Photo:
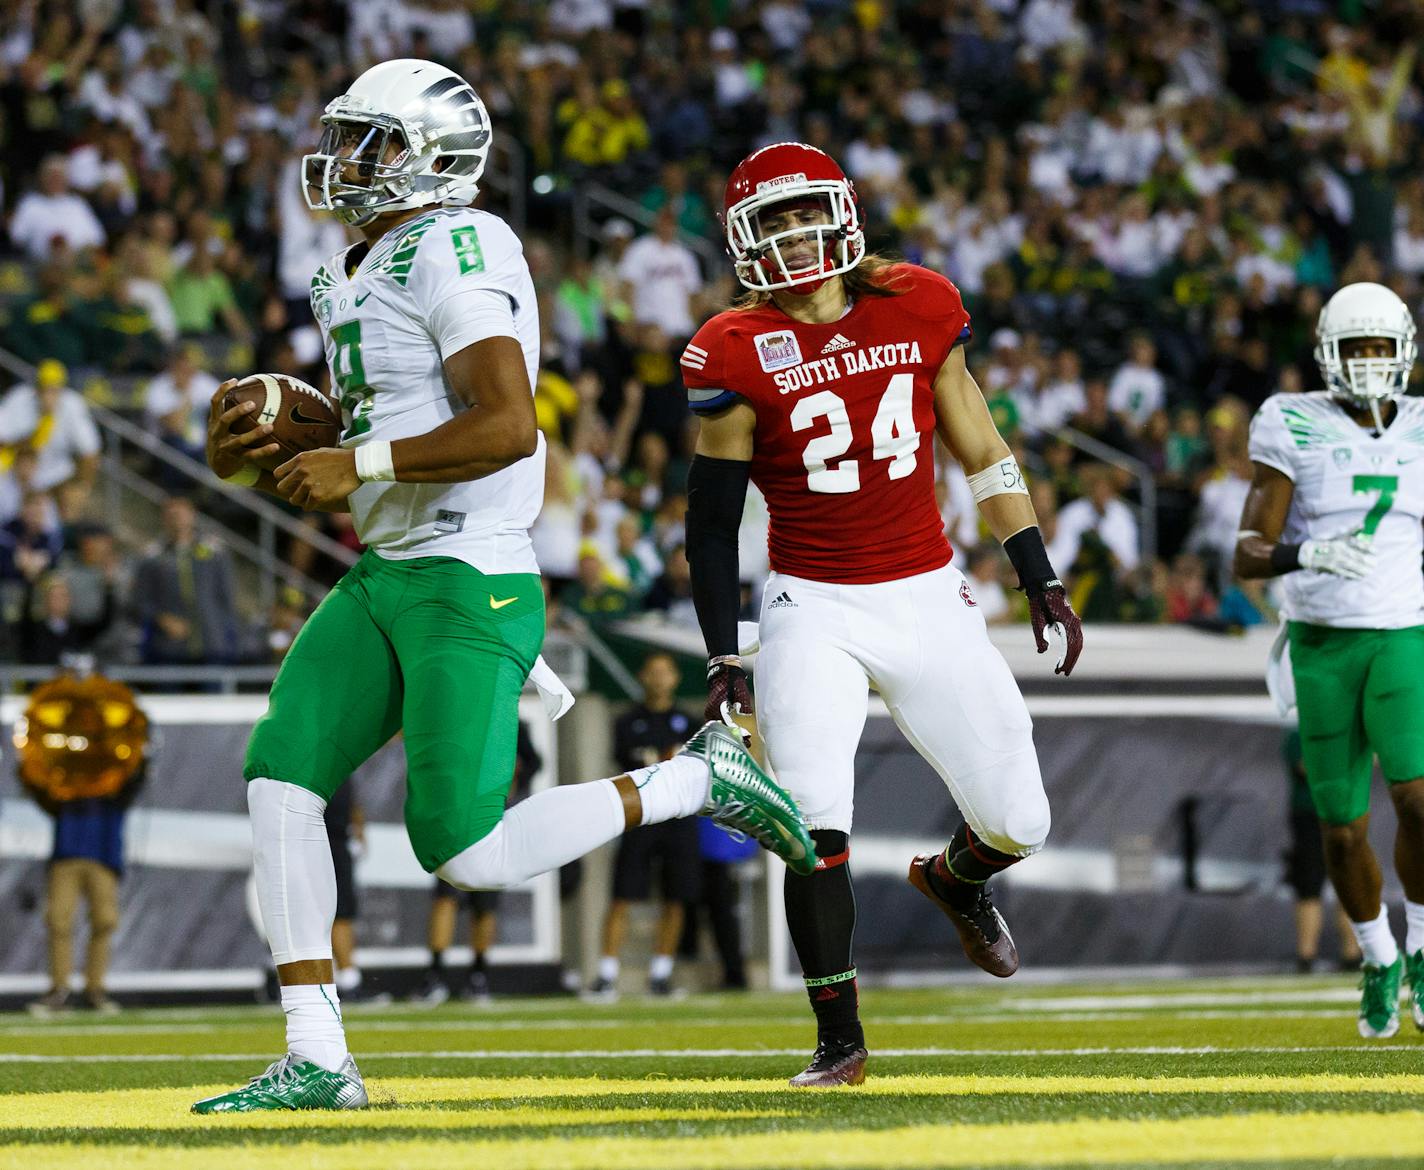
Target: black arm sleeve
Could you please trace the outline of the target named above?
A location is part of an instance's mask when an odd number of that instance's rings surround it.
[[[686,553],[691,571],[693,599],[709,657],[738,653],[737,621],[740,604],[738,533],[750,475],[750,463],[695,455],[688,474],[688,507],[686,523]]]

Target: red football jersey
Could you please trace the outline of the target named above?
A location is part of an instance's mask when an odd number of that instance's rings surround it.
[[[902,295],[860,297],[843,318],[825,325],[796,322],[771,303],[751,310],[727,310],[707,322],[688,344],[680,363],[692,410],[712,414],[743,398],[757,413],[751,478],[766,498],[770,517],[769,548],[772,569],[817,581],[875,584],[941,568],[952,556],[934,494],[934,379],[954,345],[970,337],[969,318],[956,287],[942,275],[904,263],[887,275]]]

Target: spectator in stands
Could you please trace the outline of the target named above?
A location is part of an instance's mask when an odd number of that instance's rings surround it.
[[[1119,497],[1117,471],[1105,465],[1093,464],[1082,468],[1083,496],[1058,509],[1054,539],[1055,563],[1071,567],[1077,558],[1083,537],[1093,532],[1106,547],[1121,570],[1130,571],[1137,566],[1140,557],[1138,526],[1131,509]]]
[[[136,567],[130,604],[143,631],[143,659],[150,664],[221,664],[236,660],[238,623],[232,568],[226,549],[197,531],[197,512],[191,499],[172,495],[162,505],[163,541]]]
[[[678,228],[688,235],[699,238],[708,238],[716,235],[717,227],[713,215],[702,195],[690,187],[686,165],[679,161],[670,161],[662,166],[658,183],[647,190],[640,199],[642,206],[650,212],[660,212],[665,206],[672,211]]]
[[[615,999],[630,905],[647,900],[652,892],[653,869],[656,864],[661,905],[649,970],[648,993],[657,996],[671,995],[674,957],[682,933],[685,903],[699,901],[701,869],[698,818],[689,817],[631,830],[620,839],[614,865],[613,896],[604,920],[601,957],[590,995]],[[671,654],[657,651],[645,658],[638,676],[644,691],[642,702],[618,718],[614,728],[614,757],[618,768],[633,771],[672,757],[695,726],[688,714],[676,708],[676,694],[681,675]]]
[[[586,544],[581,550],[577,565],[578,578],[565,588],[559,599],[565,615],[583,620],[596,630],[608,622],[629,616],[632,610],[632,600],[628,592],[610,572],[594,545]]]
[[[202,246],[193,248],[187,260],[170,279],[167,290],[172,303],[179,332],[187,336],[213,333],[221,323],[231,337],[246,340],[252,331],[237,304],[229,277],[219,268],[211,249]]]
[[[15,246],[37,261],[53,258],[57,242],[67,255],[102,246],[105,242],[105,232],[90,204],[80,195],[70,190],[68,164],[63,155],[51,154],[44,159],[39,170],[37,187],[20,198],[9,226],[9,235]]]
[[[1190,623],[1209,622],[1217,616],[1217,603],[1208,588],[1206,569],[1201,559],[1190,553],[1181,553],[1173,560],[1166,595],[1166,620],[1175,623]]]
[[[82,395],[67,386],[68,372],[61,362],[47,358],[36,368],[34,385],[21,384],[11,389],[0,403],[0,445],[15,447],[23,446],[35,453],[36,459],[33,487],[39,491],[51,491],[72,480],[91,485],[97,471],[101,439],[89,407]]]
[[[1140,333],[1133,336],[1129,344],[1129,359],[1114,373],[1109,386],[1108,405],[1112,411],[1126,419],[1134,433],[1141,432],[1150,416],[1165,406],[1165,378],[1156,368],[1156,348],[1149,336]]]
[[[56,508],[50,494],[33,491],[24,498],[19,513],[0,529],[0,581],[18,581],[30,585],[55,566],[62,551],[63,541]]]
[[[69,582],[63,572],[50,572],[31,582],[20,621],[18,642],[21,662],[37,665],[58,665],[66,654],[88,652],[110,627],[115,615],[113,582],[106,583],[101,610],[93,620],[79,621],[73,613],[73,599]]]
[[[64,262],[55,261],[42,266],[35,275],[36,294],[17,303],[10,315],[6,332],[6,346],[22,359],[36,364],[51,357],[72,367],[83,367],[89,362],[91,325],[86,315],[84,302],[77,296],[73,268]]]
[[[688,338],[695,330],[694,313],[695,301],[704,286],[695,255],[677,239],[677,219],[671,208],[666,207],[657,214],[653,232],[640,237],[629,246],[618,266],[618,275],[623,284],[623,298],[631,304],[633,323],[658,325],[670,338]]]
[[[1125,454],[1136,456],[1136,446],[1122,418],[1109,405],[1109,388],[1101,378],[1088,378],[1084,384],[1084,409],[1070,419],[1068,425],[1085,435]],[[1075,457],[1079,462],[1098,457],[1087,452],[1081,452]]]
[[[175,348],[165,372],[149,381],[144,403],[145,419],[148,431],[195,460],[203,461],[211,397],[219,385],[218,380],[205,370],[202,349],[191,343]]]
[[[665,559],[663,572],[653,584],[645,598],[645,609],[658,613],[668,622],[691,629],[697,629],[697,618],[692,596],[691,576],[683,544],[678,544],[669,551]]]

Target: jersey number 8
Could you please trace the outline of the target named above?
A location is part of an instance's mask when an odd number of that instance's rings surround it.
[[[830,433],[811,438],[803,452],[803,462],[808,473],[807,486],[811,491],[829,494],[847,494],[859,490],[861,483],[858,459],[847,459],[833,467],[828,464],[844,455],[852,446],[853,432],[844,400],[832,391],[825,390],[798,401],[790,416],[792,430],[798,432],[807,429],[819,418],[825,417],[831,426]],[[892,481],[904,478],[915,470],[921,438],[913,419],[913,374],[902,373],[892,376],[878,407],[871,426],[874,459],[891,459],[887,474]]]

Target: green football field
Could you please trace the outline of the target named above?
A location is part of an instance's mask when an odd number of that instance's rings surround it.
[[[193,1117],[188,1104],[257,1073],[284,1047],[276,1008],[148,1010],[110,1018],[74,1015],[48,1022],[0,1014],[0,1167],[245,1169],[459,1167],[577,1170],[742,1170],[753,1167],[1107,1166],[1424,1167],[1424,1039],[1408,1021],[1391,1041],[1366,1043],[1356,1035],[1354,982],[1341,977],[1060,985],[1005,984],[908,991],[868,989],[863,998],[872,1060],[864,1087],[828,1091],[790,1091],[784,1082],[808,1057],[808,1013],[801,995],[700,996],[673,1003],[636,999],[596,1007],[568,999],[502,1000],[491,1006],[348,1008],[348,1031],[375,1107],[358,1113]]]

